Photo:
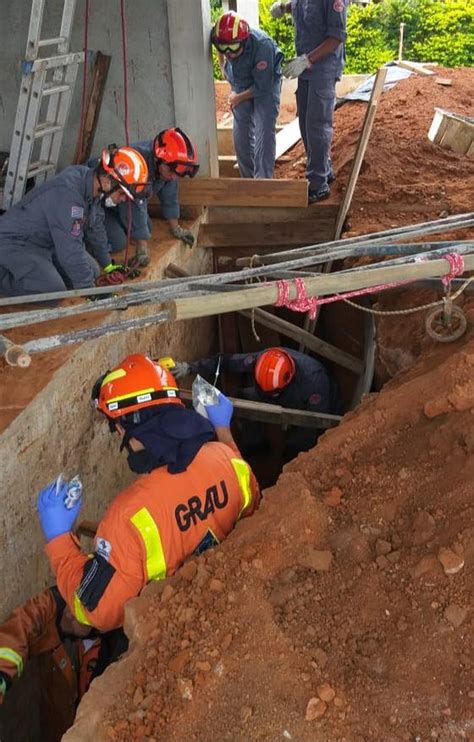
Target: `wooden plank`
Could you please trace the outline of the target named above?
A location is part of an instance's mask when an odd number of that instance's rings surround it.
[[[359,140],[347,188],[342,202],[340,208],[337,219],[334,240],[340,238],[345,220],[350,207],[360,171],[372,129],[379,99],[382,93],[387,73],[387,68],[380,68],[376,75],[370,99],[364,120],[360,139]]]
[[[228,206],[267,206],[292,208],[307,206],[308,181],[304,180],[288,180],[218,178],[198,177],[194,179],[182,179],[179,184],[179,197],[181,205]]]
[[[202,248],[210,248],[231,246],[240,247],[254,247],[262,245],[266,245],[275,247],[280,245],[293,246],[309,245],[324,241],[328,235],[332,235],[334,231],[334,219],[328,218],[315,221],[271,222],[247,223],[226,225],[222,224],[203,224],[200,229],[198,242],[198,246]]]
[[[425,67],[420,63],[412,62],[404,60],[399,60],[396,62],[397,66],[398,66],[424,76],[430,76],[435,74],[435,72]]]
[[[94,138],[110,65],[111,57],[103,54],[98,50],[95,55],[84,115],[84,126],[82,135],[79,139],[73,161],[76,164],[81,164],[87,161],[91,155],[93,142]]]
[[[278,159],[301,139],[301,135],[298,118],[294,120],[285,126],[276,136],[276,159]]]
[[[217,133],[218,151],[219,155],[235,155],[233,140],[233,130],[232,125],[228,126],[217,125]],[[277,135],[284,127],[280,125],[276,126]]]
[[[341,416],[303,410],[282,407],[279,405],[242,399],[235,397],[230,397],[234,407],[234,416],[240,418],[281,425],[295,425],[317,429],[326,429],[334,427],[338,425],[342,418]],[[180,394],[183,399],[189,401],[191,398],[191,392],[187,390],[180,390]]]
[[[356,374],[361,374],[364,369],[364,365],[361,360],[343,351],[297,326],[264,310],[258,308],[254,310],[256,322],[272,329],[298,342],[303,343],[305,347],[325,358],[334,362]],[[251,318],[251,310],[243,310],[241,314]]]
[[[283,207],[229,207],[211,206],[206,209],[202,224],[222,224],[272,222],[299,221],[305,220],[316,221],[322,217],[335,220],[339,209],[339,205],[322,201],[314,204],[309,207],[287,209]]]

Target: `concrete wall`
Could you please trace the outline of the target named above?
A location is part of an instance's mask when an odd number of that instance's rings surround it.
[[[156,357],[167,355],[180,359],[193,359],[208,353],[212,339],[216,337],[215,320],[210,319],[174,323],[103,338],[75,347],[68,360],[56,371],[48,384],[0,437],[1,457],[0,546],[2,568],[0,572],[0,622],[16,606],[54,581],[43,551],[44,540],[40,530],[35,505],[38,491],[62,471],[71,476],[79,472],[85,485],[84,503],[80,519],[98,519],[113,496],[128,483],[131,477],[124,453],[120,454],[116,437],[110,435],[106,422],[100,419],[90,405],[90,389],[97,376],[118,362],[130,352],[146,352]],[[178,242],[169,251],[163,250],[147,277],[158,278],[169,261],[180,264],[191,273],[209,272],[210,251],[186,249]],[[33,364],[47,364],[47,354],[33,356]],[[150,309],[127,310],[127,319],[141,312],[150,313]],[[22,384],[20,369],[17,383]]]
[[[171,125],[185,125],[176,117],[175,89],[182,89],[179,81],[173,88],[172,69],[173,55],[183,57],[188,51],[187,38],[174,34],[170,46],[167,0],[134,0],[126,3],[129,68],[129,128],[131,141],[151,137],[156,131]],[[112,56],[110,69],[94,145],[94,154],[110,142],[124,142],[124,115],[121,25],[118,0],[102,0],[91,4],[88,47]],[[2,0],[0,31],[0,150],[9,151],[20,84],[20,62],[24,58],[32,0]],[[81,65],[68,125],[63,142],[60,165],[69,164],[77,141],[80,113],[80,100],[82,85],[82,69]],[[199,90],[200,81],[209,88],[212,72],[208,47],[209,28],[203,29],[201,36],[201,58],[194,60],[200,74],[192,81],[197,101],[209,97]],[[63,0],[46,0],[42,38],[58,36]],[[194,131],[189,131],[190,135],[196,136],[202,157],[209,154],[209,147],[204,145],[210,136],[197,108],[193,117],[193,101],[189,100],[188,116],[194,123]],[[184,0],[193,14],[183,14],[183,29],[196,35],[197,23],[202,22],[201,3],[205,0]],[[84,12],[85,0],[78,0],[71,46],[72,51],[82,50],[83,44]],[[207,111],[213,112],[213,95],[207,103]],[[207,174],[209,162],[204,161],[200,172]]]

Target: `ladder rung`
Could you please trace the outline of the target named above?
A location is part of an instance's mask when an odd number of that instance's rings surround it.
[[[43,88],[42,95],[45,96],[66,92],[70,90],[70,85],[66,84],[47,83]]]
[[[56,123],[50,122],[45,122],[38,125],[34,132],[34,138],[37,139],[48,135],[53,134],[64,129],[64,126]]]
[[[54,45],[63,43],[68,40],[67,39],[66,37],[56,37],[56,38],[40,40],[38,42],[38,47],[42,47]]]
[[[47,172],[56,168],[56,164],[54,163],[40,160],[31,163],[26,177],[34,177],[39,174],[43,172]]]

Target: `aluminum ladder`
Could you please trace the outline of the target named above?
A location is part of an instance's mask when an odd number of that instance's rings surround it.
[[[69,53],[70,43],[76,0],[64,0],[60,32],[57,38],[40,39],[45,0],[32,0],[32,7],[25,58],[22,64],[22,76],[17,110],[5,181],[3,206],[6,210],[23,196],[28,178],[35,178],[36,185],[55,174],[63,135],[70,109],[79,64],[84,61],[84,52]],[[41,48],[56,46],[56,56],[39,57]],[[34,152],[37,158],[33,160]]]

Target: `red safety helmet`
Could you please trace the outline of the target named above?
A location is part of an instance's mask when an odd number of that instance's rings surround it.
[[[103,150],[100,162],[101,167],[106,174],[110,176],[125,193],[129,199],[133,200],[147,197],[149,189],[149,177],[148,168],[145,160],[139,152],[130,147],[123,147],[117,148],[115,144],[111,144],[108,148]]]
[[[233,11],[225,12],[216,22],[211,33],[211,39],[216,48],[223,53],[227,51],[236,52],[250,36],[250,27],[247,21]]]
[[[166,163],[171,170],[181,177],[187,176],[194,177],[197,173],[199,168],[197,151],[195,146],[189,137],[178,127],[162,130],[155,138],[153,142],[153,148],[155,159],[160,162]]]
[[[143,354],[133,354],[128,356],[115,368],[97,379],[92,392],[92,399],[96,407],[111,420],[141,409],[162,404],[176,404],[184,406],[179,397],[179,391],[175,379],[169,370],[159,365]]]
[[[292,380],[295,376],[296,368],[294,360],[289,353],[280,348],[276,347],[265,350],[258,358],[255,365],[254,372],[255,380],[261,390],[265,392],[275,392],[280,391],[286,387]]]

